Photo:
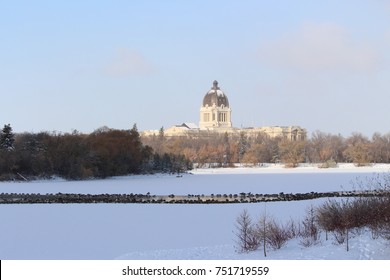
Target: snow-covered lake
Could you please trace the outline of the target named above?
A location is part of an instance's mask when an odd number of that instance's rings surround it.
[[[248,259],[262,258],[261,254],[257,252],[249,254],[236,254],[234,247],[234,233],[235,219],[243,209],[247,209],[254,219],[258,217],[265,211],[278,220],[283,221],[302,218],[307,208],[324,200],[262,203],[252,204],[195,205],[147,204],[90,204],[0,205],[0,259]],[[371,177],[380,172],[389,172],[389,166],[380,165],[361,169],[344,166],[343,168],[324,170],[308,167],[296,169],[284,169],[279,167],[194,170],[191,175],[185,175],[179,178],[172,175],[130,176],[99,180],[69,182],[61,180],[39,181],[23,183],[5,182],[0,183],[0,192],[31,193],[136,193],[167,194],[224,194],[245,192],[262,193],[329,191],[348,190],[352,189],[351,182],[359,178]],[[390,244],[384,246],[385,240],[372,240],[366,235],[351,240],[351,252],[346,252],[342,245],[335,245],[328,241],[311,248],[302,248],[293,240],[283,249],[269,253],[269,259],[390,259]]]

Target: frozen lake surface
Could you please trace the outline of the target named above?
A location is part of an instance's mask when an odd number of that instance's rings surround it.
[[[265,211],[279,221],[302,218],[307,208],[322,202],[324,198],[310,201],[212,205],[130,204],[90,204],[0,205],[0,259],[7,259],[226,259],[262,258],[260,253],[244,254],[236,254],[234,247],[234,232],[235,219],[243,209],[247,209],[254,219],[260,216]],[[238,193],[242,192],[263,193],[327,191],[350,190],[356,178],[372,177],[379,172],[388,172],[388,165],[362,169],[350,168],[327,170],[304,168],[292,170],[278,168],[222,169],[194,170],[192,175],[185,175],[179,178],[173,175],[130,176],[99,180],[68,182],[61,179],[21,183],[7,182],[0,183],[0,192],[35,193],[119,193],[186,194]],[[390,246],[386,240],[371,240],[367,234],[351,241],[352,250],[347,253],[342,245],[334,245],[331,241],[309,248],[302,248],[293,240],[283,249],[269,253],[269,259],[390,259]]]
[[[330,169],[321,169],[310,167],[304,167],[293,169],[286,169],[279,165],[262,168],[234,168],[212,169],[198,169],[180,177],[165,174],[127,176],[110,178],[103,180],[67,181],[60,179],[26,182],[0,182],[0,192],[9,193],[76,193],[90,194],[113,193],[123,194],[128,193],[148,193],[159,195],[166,195],[173,194],[178,195],[197,194],[238,193],[242,192],[265,193],[327,191],[352,190],[351,182],[359,178],[372,177],[373,174],[390,171],[390,165],[379,165],[372,167],[355,168],[348,164],[343,164],[340,168]]]

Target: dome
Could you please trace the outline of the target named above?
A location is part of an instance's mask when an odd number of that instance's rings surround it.
[[[227,96],[224,93],[218,86],[218,82],[216,81],[213,82],[213,87],[208,91],[203,100],[203,106],[213,106],[214,103],[217,107],[221,107],[222,105],[225,107],[229,107],[229,104]]]

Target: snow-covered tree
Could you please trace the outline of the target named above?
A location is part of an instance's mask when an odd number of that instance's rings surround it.
[[[12,128],[9,123],[8,125],[4,125],[4,127],[1,132],[0,137],[0,149],[10,151],[14,150],[14,142],[15,140],[14,135],[12,131]]]

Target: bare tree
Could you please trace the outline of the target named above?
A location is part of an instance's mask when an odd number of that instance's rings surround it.
[[[316,217],[315,208],[311,205],[311,206],[306,212],[306,216],[305,218],[302,222],[302,229],[300,232],[300,237],[301,235],[302,239],[299,243],[305,247],[308,247],[314,245],[318,243],[320,238],[320,230],[317,224]]]
[[[268,256],[267,255],[267,247],[274,249],[280,249],[292,236],[289,227],[277,222],[271,217],[267,216],[266,211],[258,221],[256,225],[256,233],[259,239],[263,246],[264,257]]]
[[[256,234],[262,244],[264,257],[267,257],[267,245],[268,227],[268,221],[267,217],[266,212],[262,215],[261,216],[256,225]]]
[[[284,163],[285,163],[286,167],[297,167],[299,163],[300,163],[304,162],[305,158],[305,151],[306,141],[302,140],[298,141],[291,141],[287,139],[285,139],[280,142],[279,143],[279,151],[281,159]]]
[[[237,238],[237,242],[236,240],[238,252],[247,252],[256,250],[259,246],[260,242],[258,237],[252,224],[252,221],[246,209],[245,208],[236,220],[236,230],[235,234]]]
[[[265,144],[256,143],[251,146],[246,152],[241,161],[242,162],[247,164],[251,164],[255,165],[260,163],[264,163],[271,162],[272,160],[270,152]]]
[[[345,142],[344,138],[340,135],[334,135],[326,133],[319,131],[315,131],[312,135],[308,145],[308,157],[311,163],[312,162],[322,163],[321,167],[334,167],[338,162],[343,161],[342,153],[345,148]]]
[[[370,153],[372,157],[373,162],[378,163],[389,163],[390,161],[390,133],[384,134],[386,135],[382,135],[379,133],[374,133],[371,140]]]
[[[347,147],[344,152],[345,158],[352,162],[357,166],[363,166],[367,165],[372,161],[372,157],[370,153],[370,142],[368,138],[364,136],[360,133],[353,133],[352,136],[347,139]]]

